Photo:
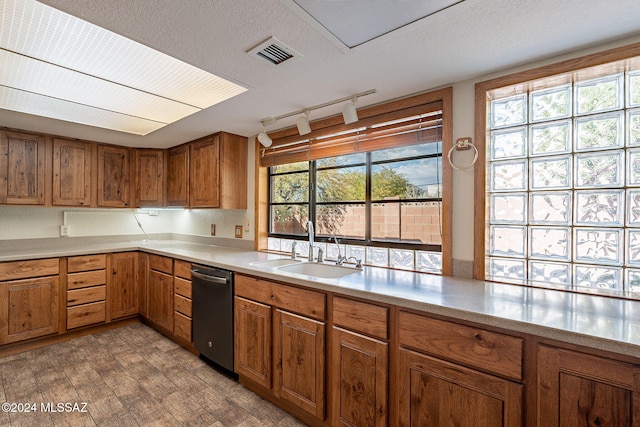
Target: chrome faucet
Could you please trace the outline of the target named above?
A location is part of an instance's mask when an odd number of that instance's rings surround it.
[[[335,235],[332,232],[330,240],[333,239],[338,249],[338,256],[336,261],[336,265],[342,265],[346,259],[346,256],[342,256],[339,243]]]
[[[309,248],[308,261],[313,261],[314,241],[314,227],[312,221],[307,221],[307,230],[308,234]]]

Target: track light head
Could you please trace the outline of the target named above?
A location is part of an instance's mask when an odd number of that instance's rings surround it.
[[[355,96],[351,101],[345,104],[342,111],[344,122],[345,124],[349,124],[354,123],[358,121],[358,117],[356,108],[355,104],[357,99]]]
[[[311,130],[308,117],[309,115],[308,111],[305,111],[305,115],[303,116],[298,117],[296,121],[296,125],[298,130],[299,135],[303,136],[304,135],[308,134],[312,131]]]
[[[272,140],[265,132],[262,132],[258,134],[257,138],[260,143],[263,147],[267,148],[271,146],[273,141]]]

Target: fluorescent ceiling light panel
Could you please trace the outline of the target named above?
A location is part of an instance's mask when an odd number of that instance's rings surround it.
[[[137,134],[143,135],[244,92],[246,88],[202,70],[131,40],[33,0],[0,0],[0,84],[10,96],[3,96],[0,108],[16,110],[15,104],[20,104],[18,111]],[[47,102],[29,107],[26,100],[50,98]],[[26,91],[30,96],[16,97],[15,91]],[[48,112],[45,105],[56,108]]]
[[[346,46],[352,48],[438,12],[465,0],[414,0],[392,1],[352,0],[332,0],[328,1],[306,0],[292,0],[296,4]]]

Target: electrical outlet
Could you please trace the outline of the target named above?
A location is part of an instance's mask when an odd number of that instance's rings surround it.
[[[60,228],[60,235],[61,237],[65,237],[69,235],[69,226],[67,225],[61,225]]]
[[[210,232],[211,236],[215,236],[216,234],[216,226],[215,224],[211,224],[211,227]]]

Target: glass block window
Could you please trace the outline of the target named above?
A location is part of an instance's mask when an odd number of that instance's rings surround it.
[[[527,91],[488,101],[489,116],[487,122],[487,213],[485,267],[485,277],[489,280],[530,284],[552,285],[577,291],[596,288],[640,294],[640,71],[629,71]]]

